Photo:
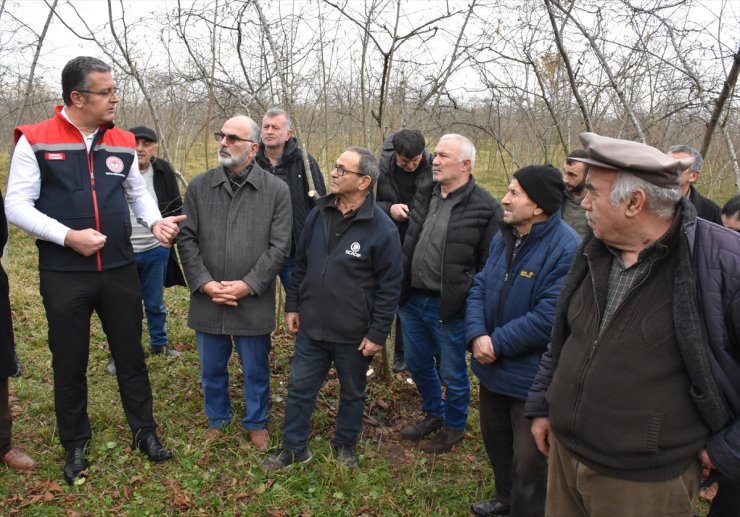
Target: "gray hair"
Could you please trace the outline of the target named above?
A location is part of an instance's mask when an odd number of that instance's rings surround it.
[[[249,132],[247,139],[253,142],[260,142],[260,137],[261,129],[259,125],[250,117],[242,113],[237,113],[231,118],[236,118],[243,119],[247,124]]]
[[[690,146],[684,145],[674,145],[669,148],[668,153],[685,153],[690,155],[694,161],[690,170],[701,171],[704,163],[704,160],[700,152],[696,149]]]
[[[371,180],[370,188],[372,188],[378,178],[379,174],[378,161],[374,154],[367,148],[356,146],[351,146],[346,149],[346,151],[357,153],[360,157],[358,172],[363,175],[369,176]]]
[[[79,56],[66,63],[61,73],[62,93],[63,101],[66,106],[72,105],[71,94],[74,91],[86,90],[89,86],[89,82],[88,78],[89,74],[93,72],[109,73],[113,71],[110,66],[104,62],[96,58],[87,56]]]
[[[265,112],[264,118],[272,118],[280,116],[284,116],[286,120],[286,125],[287,125],[286,129],[291,130],[292,128],[292,124],[291,119],[289,113],[285,110],[281,108],[276,107],[272,107]]]
[[[460,161],[469,160],[470,162],[470,172],[472,173],[474,168],[476,156],[476,149],[471,140],[461,135],[452,133],[454,134],[446,134],[441,137],[439,141],[448,140],[456,140],[460,145]]]
[[[644,190],[646,197],[646,205],[648,210],[658,218],[665,219],[672,217],[675,212],[676,206],[681,198],[681,194],[679,186],[671,188],[660,187],[638,177],[628,172],[618,172],[610,193],[610,203],[615,207],[630,197],[638,190]]]

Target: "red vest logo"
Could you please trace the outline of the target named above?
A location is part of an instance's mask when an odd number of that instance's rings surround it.
[[[121,173],[124,168],[124,163],[122,159],[116,156],[109,156],[106,160],[106,165],[111,172],[117,173]]]
[[[45,154],[45,160],[50,161],[59,161],[66,160],[66,156],[65,153],[61,152],[48,152],[46,153]]]

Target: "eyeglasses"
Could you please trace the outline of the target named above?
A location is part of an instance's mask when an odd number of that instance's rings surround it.
[[[242,138],[234,134],[225,134],[219,131],[214,132],[214,137],[217,142],[221,142],[225,137],[229,144],[234,144],[237,142],[244,142],[257,143],[252,140],[243,138]]]
[[[332,170],[336,170],[337,174],[337,176],[341,177],[345,175],[346,173],[350,173],[362,176],[365,176],[365,174],[355,171],[351,171],[336,163],[334,163],[332,167]]]
[[[76,90],[80,93],[84,93],[96,95],[104,97],[110,98],[114,96],[118,96],[118,91],[116,87],[111,87],[104,90],[98,91],[93,91],[84,89]]]

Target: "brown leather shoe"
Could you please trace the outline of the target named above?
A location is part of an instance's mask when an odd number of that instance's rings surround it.
[[[16,447],[12,447],[2,458],[2,461],[11,468],[17,471],[26,471],[34,469],[37,463],[28,455]]]
[[[260,429],[258,430],[252,430],[248,432],[250,441],[255,447],[257,449],[262,452],[267,450],[270,442],[268,431],[265,429]]]

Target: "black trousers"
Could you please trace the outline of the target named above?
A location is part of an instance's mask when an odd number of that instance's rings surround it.
[[[49,328],[48,337],[54,375],[54,394],[57,422],[62,446],[66,449],[81,447],[93,436],[87,413],[88,391],[86,372],[88,365],[91,317],[94,310],[100,320],[116,365],[118,387],[125,415],[133,435],[144,436],[153,432],[156,426],[153,416],[151,387],[141,343],[142,323],[141,296],[135,263],[123,267],[99,272],[78,272],[40,271],[40,287]]]
[[[12,417],[9,405],[9,385],[8,378],[0,379],[0,458],[4,456],[11,448],[12,444]]]
[[[740,516],[740,482],[734,480],[718,472],[718,491],[710,506],[710,510],[706,517],[736,517]]]
[[[488,391],[481,383],[480,388],[480,424],[483,441],[495,476],[496,492],[496,499],[502,503],[510,506],[510,517],[520,517],[525,516],[544,517],[547,486],[547,458],[538,451],[531,430],[531,421],[523,416],[524,408],[524,401]]]

